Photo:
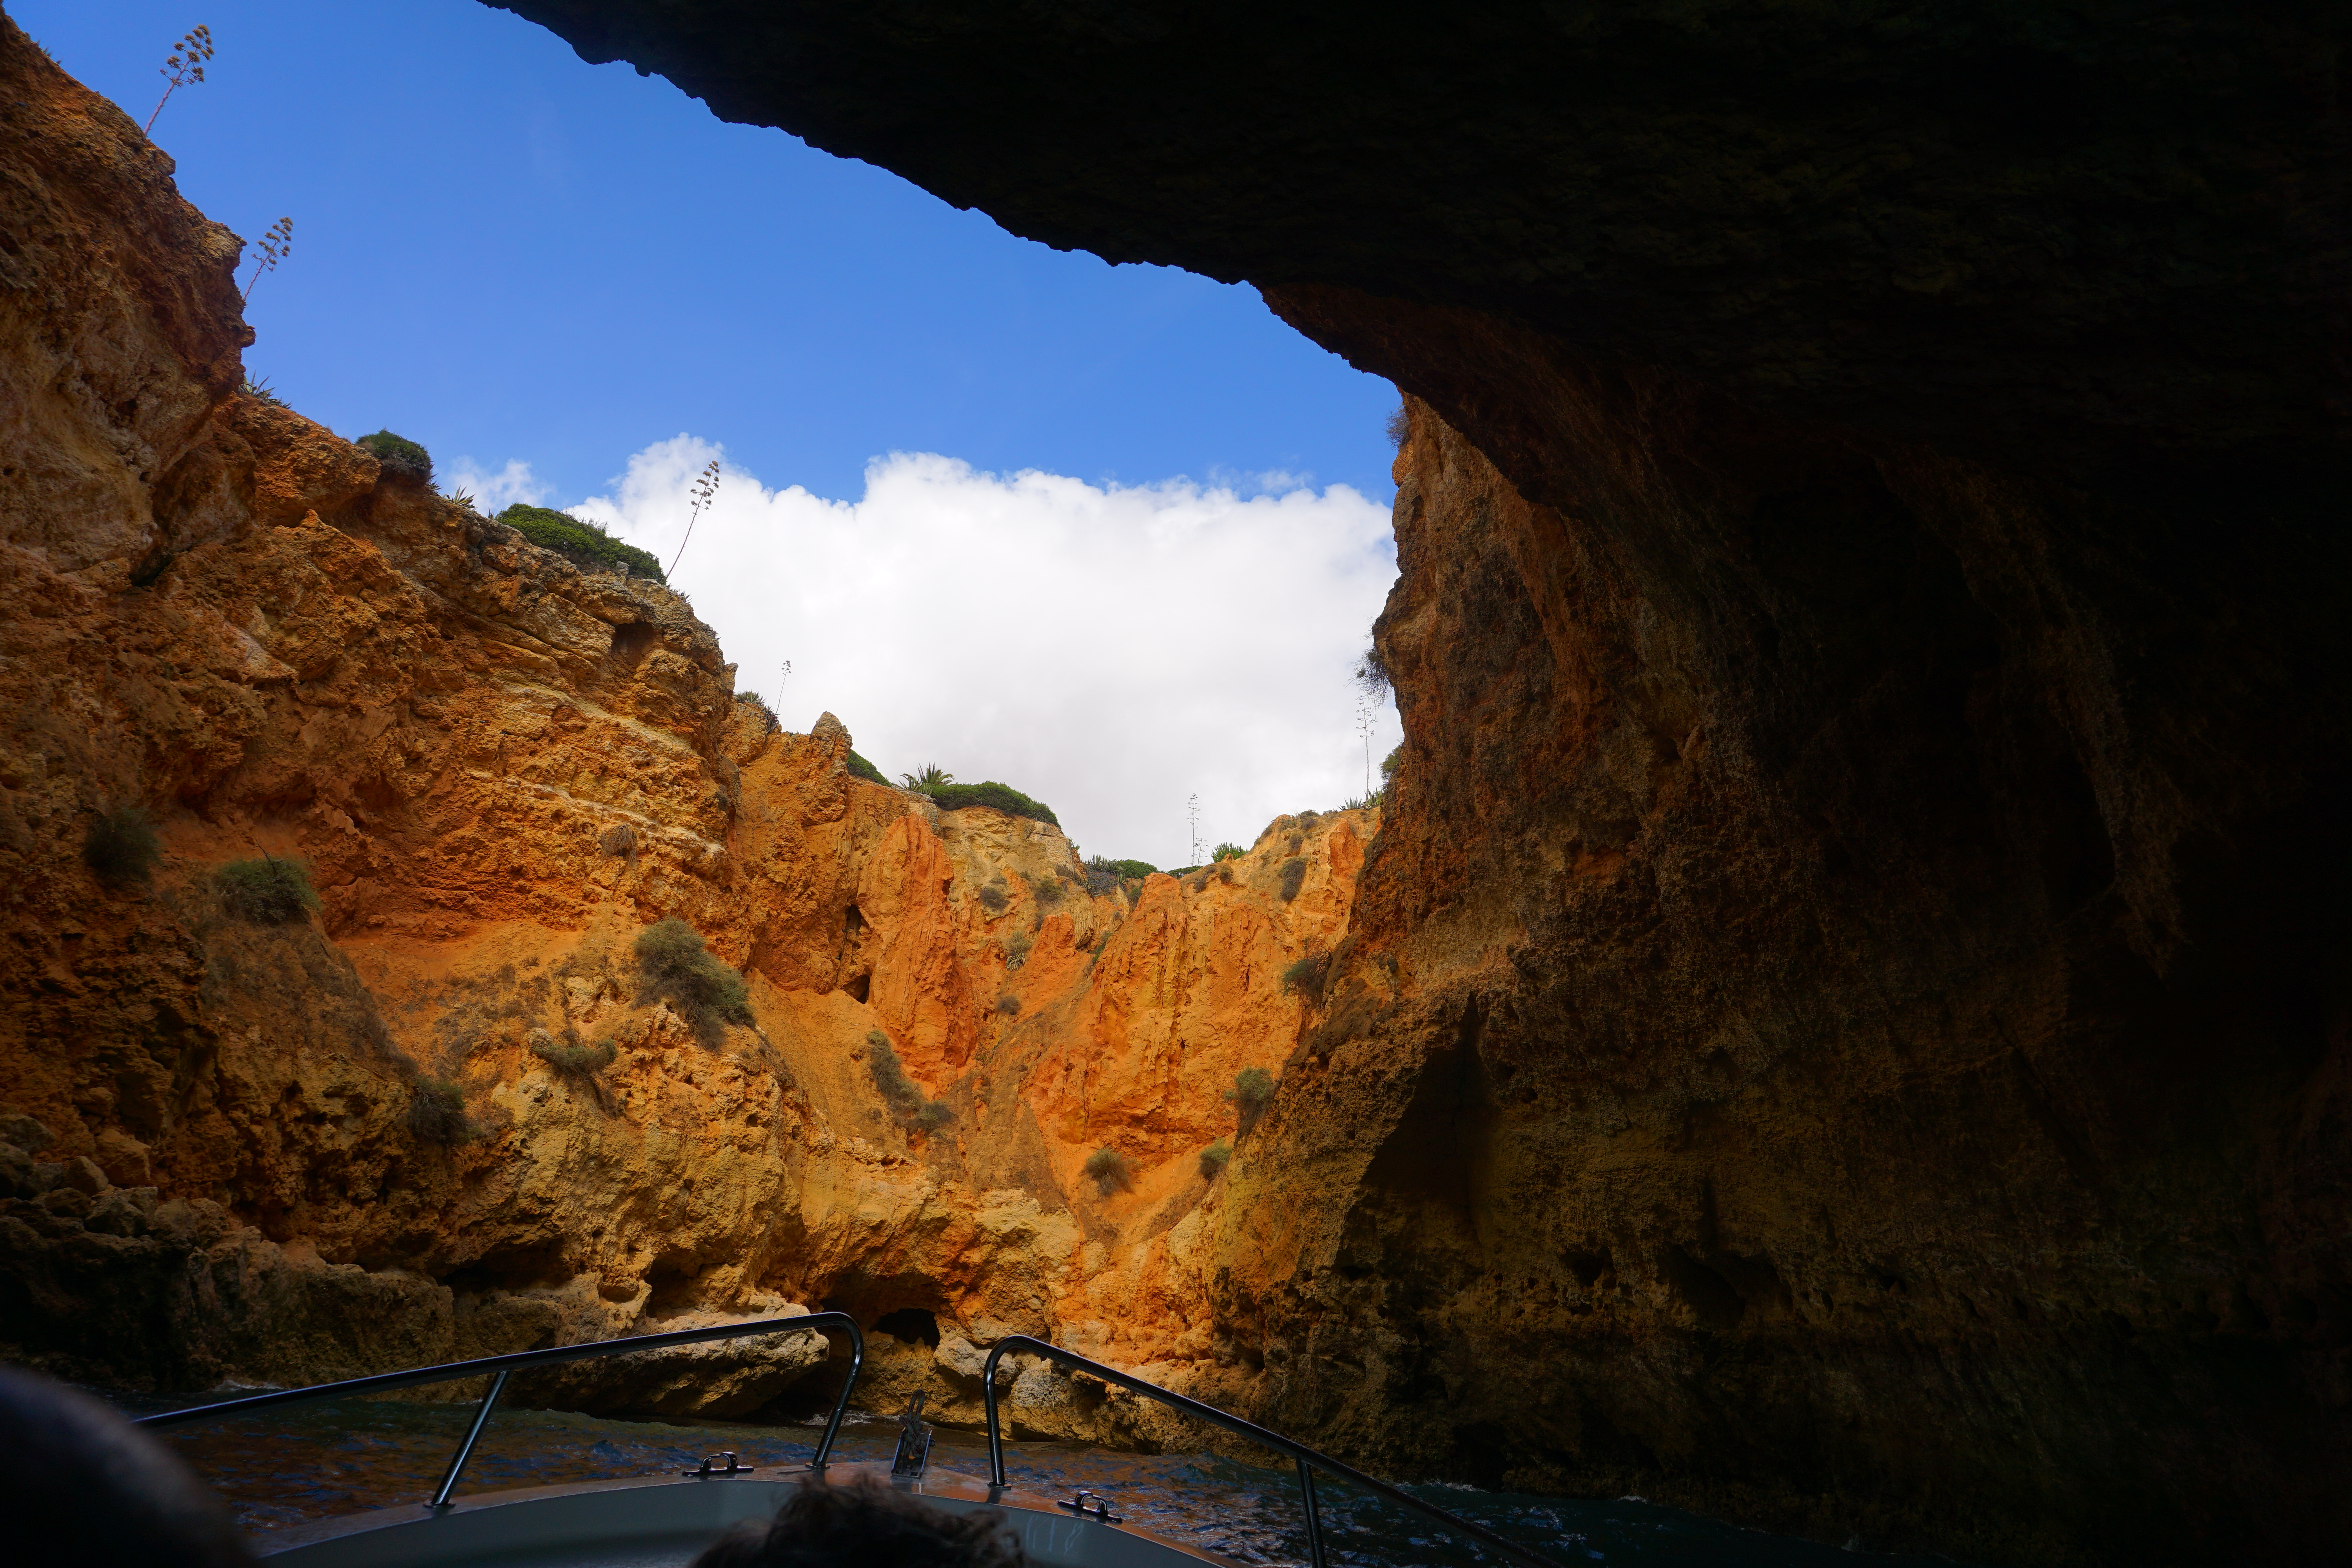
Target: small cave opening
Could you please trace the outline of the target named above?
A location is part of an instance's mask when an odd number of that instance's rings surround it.
[[[647,1316],[666,1316],[693,1308],[697,1303],[699,1273],[691,1258],[658,1258],[646,1276],[649,1289],[645,1310]]]
[[[643,659],[659,639],[658,628],[648,623],[637,621],[614,626],[608,657],[615,663],[633,668]]]
[[[868,1002],[871,982],[870,973],[861,973],[846,980],[841,988],[856,1002],[863,1004]]]
[[[909,1307],[897,1310],[883,1315],[874,1325],[876,1331],[888,1334],[909,1345],[919,1344],[935,1350],[940,1342],[940,1332],[935,1315],[928,1310]]]
[[[478,1258],[440,1277],[438,1282],[458,1295],[474,1294],[498,1289],[510,1289],[558,1286],[570,1278],[571,1272],[560,1244],[537,1246],[516,1245],[495,1247]]]

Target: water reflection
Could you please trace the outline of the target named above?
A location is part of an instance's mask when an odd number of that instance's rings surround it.
[[[233,1503],[245,1528],[259,1536],[308,1519],[422,1501],[437,1484],[473,1407],[380,1399],[318,1402],[160,1435]],[[1260,1467],[1210,1454],[1139,1456],[1069,1443],[1010,1444],[1007,1471],[1017,1488],[1064,1497],[1079,1486],[1112,1494],[1129,1524],[1252,1564],[1303,1564],[1307,1546],[1294,1473],[1286,1462]],[[1598,1563],[1747,1568],[1851,1568],[1864,1556],[1799,1539],[1765,1535],[1629,1499],[1609,1501],[1533,1497],[1443,1484],[1409,1489],[1573,1568]],[[732,1448],[762,1472],[807,1465],[817,1433],[814,1429],[717,1423],[685,1425],[624,1422],[557,1412],[502,1409],[489,1425],[460,1485],[460,1493],[683,1471],[717,1450]],[[1498,1558],[1328,1478],[1318,1479],[1329,1561],[1366,1568],[1493,1568]],[[978,1479],[987,1473],[986,1445],[977,1435],[941,1431],[931,1463]],[[887,1460],[897,1426],[851,1418],[835,1448],[844,1460]],[[1869,1555],[1880,1568],[1922,1568],[1948,1560]],[[141,1415],[188,1401],[121,1402]]]

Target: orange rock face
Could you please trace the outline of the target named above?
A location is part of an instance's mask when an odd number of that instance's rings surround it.
[[[382,476],[373,458],[293,412],[233,393],[244,329],[224,288],[236,243],[177,200],[160,153],[7,29],[0,66],[38,113],[9,121],[17,229],[48,236],[35,291],[6,295],[0,368],[16,390],[4,537],[16,590],[0,619],[0,839],[13,959],[0,981],[1,1305],[15,1353],[178,1388],[237,1378],[299,1379],[827,1301],[903,1330],[877,1336],[874,1400],[925,1385],[953,1417],[976,1417],[975,1347],[1022,1329],[1180,1370],[1211,1354],[1200,1251],[1223,1187],[1202,1152],[1236,1131],[1235,1074],[1291,1058],[1309,1005],[1281,975],[1344,938],[1371,821],[1363,814],[1278,820],[1246,857],[1187,879],[1091,877],[1056,828],[979,809],[956,812],[848,774],[849,732],[829,715],[802,736],[731,700],[731,668],[684,599],[656,584],[583,573],[448,500]],[[655,994],[633,944],[674,914],[748,982],[748,1008],[714,1025]],[[261,856],[299,858],[319,895],[316,916],[256,925],[223,900],[216,868]],[[700,1363],[710,1410],[749,1409],[807,1370],[805,1344]],[[83,856],[93,824],[124,806],[152,816],[162,856],[151,877],[103,879]],[[666,1413],[693,1406],[692,1376],[542,1379],[541,1397]],[[1089,1416],[1048,1376],[1018,1402],[1027,1429],[1089,1431]],[[79,369],[144,391],[91,399],[63,384]],[[55,347],[55,321],[114,322],[91,343]],[[454,1127],[427,1115],[445,1081],[464,1095]]]

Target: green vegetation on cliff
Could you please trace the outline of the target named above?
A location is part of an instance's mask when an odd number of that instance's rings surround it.
[[[630,545],[576,518],[551,509],[517,503],[500,511],[495,521],[517,530],[532,543],[565,557],[584,569],[611,571],[625,570],[628,575],[667,582],[658,559],[642,549]]]
[[[233,917],[255,925],[280,925],[289,923],[320,906],[303,861],[267,856],[261,858],[233,861],[219,867],[213,879],[224,906]]]
[[[530,1042],[531,1054],[545,1061],[559,1073],[586,1077],[591,1076],[612,1064],[617,1057],[616,1046],[609,1039],[591,1045],[581,1045],[576,1042],[560,1043],[540,1032],[539,1037]]]
[[[956,810],[977,806],[995,810],[1008,816],[1034,819],[1058,827],[1058,818],[1048,806],[1009,786],[992,780],[975,784],[946,784],[925,786],[919,792],[928,795],[943,810]]]
[[[383,474],[386,477],[404,479],[421,485],[430,483],[433,476],[432,461],[425,448],[418,444],[384,429],[359,438],[356,444],[378,458]]]
[[[709,952],[700,935],[678,917],[670,916],[643,930],[633,947],[645,984],[642,1002],[668,1001],[705,1046],[714,1047],[723,1039],[725,1026],[730,1023],[750,1026],[754,1022],[748,1002],[748,986],[740,974]]]
[[[877,1087],[900,1124],[927,1132],[934,1131],[955,1120],[952,1110],[942,1100],[926,1100],[919,1087],[906,1075],[887,1036],[879,1028],[869,1031],[866,1037],[866,1056],[868,1069]]]
[[[1105,1147],[1099,1148],[1088,1156],[1084,1165],[1084,1173],[1096,1182],[1098,1195],[1108,1197],[1117,1191],[1128,1190],[1132,1184],[1132,1169],[1127,1158],[1118,1151]]]
[[[1270,1105],[1275,1092],[1275,1082],[1271,1074],[1263,1068],[1248,1068],[1236,1074],[1234,1088],[1225,1098],[1236,1106],[1239,1117],[1237,1136],[1250,1131]]]

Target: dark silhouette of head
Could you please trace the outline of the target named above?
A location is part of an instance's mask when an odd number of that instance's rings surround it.
[[[47,1379],[12,1369],[0,1368],[0,1514],[14,1561],[73,1564],[73,1568],[248,1568],[254,1560],[238,1535],[225,1504],[164,1447],[105,1406]]]
[[[868,1479],[840,1484],[814,1480],[800,1487],[771,1522],[748,1522],[705,1551],[691,1568],[1023,1568],[1026,1558],[1000,1510],[955,1513],[926,1505],[910,1494]]]

